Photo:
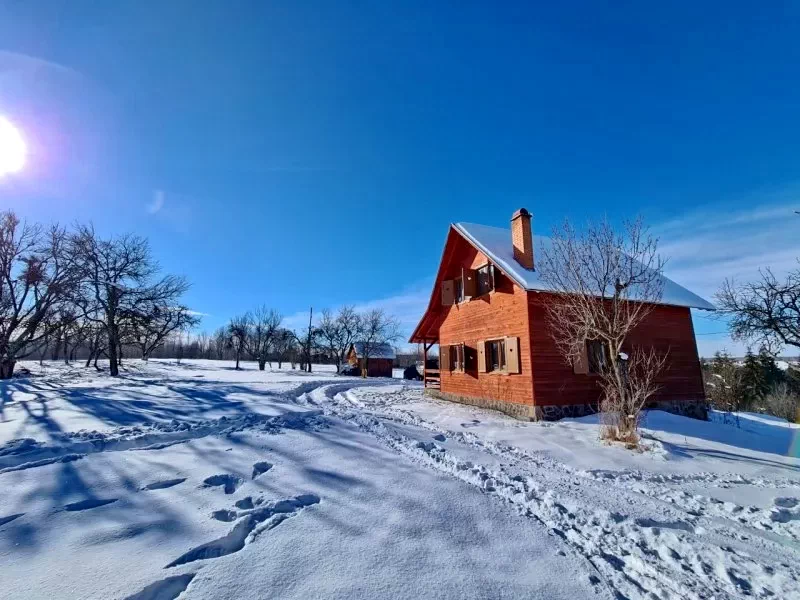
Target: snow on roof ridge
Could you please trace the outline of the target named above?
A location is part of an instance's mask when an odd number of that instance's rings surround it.
[[[525,289],[531,291],[552,291],[551,287],[541,280],[537,271],[525,269],[514,259],[510,229],[473,223],[460,222],[452,224],[454,228],[486,255],[503,271]],[[664,286],[662,297],[658,304],[710,310],[716,310],[716,306],[665,276],[663,274]],[[534,264],[537,252],[550,243],[550,237],[539,235],[533,235],[534,245]]]

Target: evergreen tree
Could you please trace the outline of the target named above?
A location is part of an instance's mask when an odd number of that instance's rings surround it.
[[[758,361],[762,371],[762,375],[767,390],[770,390],[786,380],[784,373],[777,365],[773,355],[769,353],[765,347],[761,346],[758,356]]]
[[[755,407],[761,404],[764,398],[770,389],[766,381],[764,370],[759,356],[757,356],[748,348],[742,369],[742,391],[744,395],[742,399],[742,408],[749,409]]]

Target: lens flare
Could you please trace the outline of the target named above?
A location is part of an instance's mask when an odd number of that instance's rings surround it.
[[[25,165],[27,150],[25,142],[20,132],[9,120],[0,115],[0,177],[21,171]]]

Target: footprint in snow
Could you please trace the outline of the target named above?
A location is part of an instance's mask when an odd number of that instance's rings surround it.
[[[434,435],[433,438],[435,441],[442,442],[446,441],[446,437],[445,436],[441,434],[436,434],[438,435]]]
[[[125,598],[125,600],[165,600],[177,598],[188,586],[196,574],[194,573],[179,575],[168,577],[150,584],[138,592]]]
[[[68,504],[63,507],[65,511],[73,512],[82,511],[106,505],[116,502],[117,498],[102,499],[96,498],[89,499]]]
[[[142,491],[158,490],[172,487],[184,482],[187,478],[176,478],[165,480],[157,481],[147,485],[141,488]]]
[[[262,462],[256,462],[253,466],[252,479],[256,479],[256,478],[270,470],[274,465],[268,462],[264,461]]]
[[[245,510],[254,508],[254,504],[251,496],[249,496],[239,500],[235,502],[235,506],[240,509]]]
[[[475,419],[468,423],[461,423],[462,428],[469,428],[477,426],[480,422],[479,420]]]
[[[202,487],[223,487],[225,494],[232,494],[242,485],[243,481],[240,477],[230,474],[218,474],[209,477],[204,480]]]
[[[250,512],[236,523],[232,529],[225,536],[193,548],[164,567],[169,568],[200,560],[213,559],[240,551],[245,545],[249,537],[254,536],[263,531],[267,531],[277,526],[285,520],[294,516],[307,507],[320,502],[320,497],[313,494],[303,494],[296,497],[273,501]],[[161,596],[142,596],[142,598],[159,597]]]
[[[779,497],[774,500],[774,504],[779,507],[784,508],[793,508],[799,505],[800,501],[798,498],[790,497]]]
[[[236,511],[224,509],[214,511],[211,515],[213,519],[224,522],[230,522],[236,520],[237,516]]]

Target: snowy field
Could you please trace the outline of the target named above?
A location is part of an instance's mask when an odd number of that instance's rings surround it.
[[[248,363],[242,372],[221,361],[127,362],[123,376],[114,380],[90,368],[26,364],[33,376],[0,383],[0,597],[62,599],[436,598],[651,599],[800,598],[800,444],[797,426],[758,415],[740,415],[738,427],[715,414],[713,422],[699,422],[655,411],[646,416],[646,451],[639,453],[600,443],[595,419],[526,424],[493,412],[424,398],[419,383],[338,377],[325,367],[309,375],[288,369],[260,372]]]

